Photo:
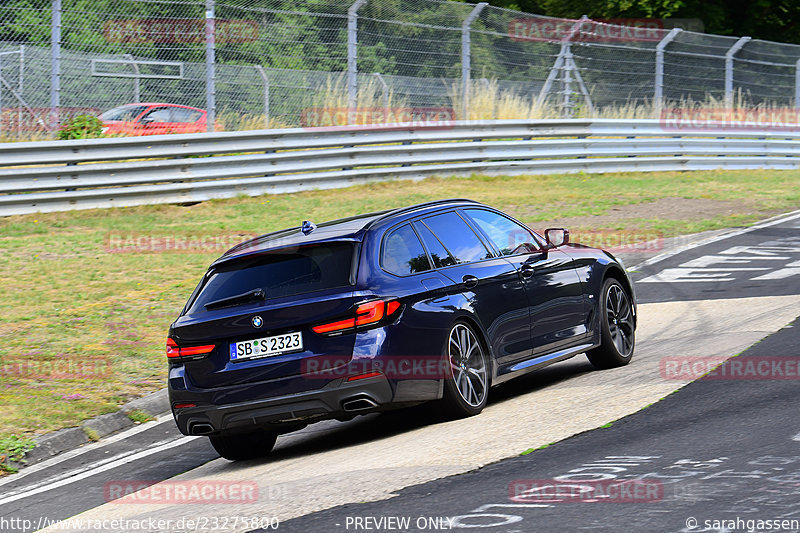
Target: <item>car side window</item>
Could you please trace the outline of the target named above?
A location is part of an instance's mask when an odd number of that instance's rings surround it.
[[[202,112],[190,109],[182,108],[174,108],[172,111],[172,122],[187,123],[192,123],[198,121],[202,115]]]
[[[406,224],[394,230],[385,237],[381,257],[381,265],[388,271],[399,276],[403,276],[430,270],[431,266],[424,248],[418,237],[410,225]]]
[[[414,224],[427,249],[436,268],[446,267],[456,264],[456,260],[449,254],[447,250],[426,225],[420,222]]]
[[[464,211],[488,237],[504,256],[533,253],[541,249],[541,245],[530,230],[508,218],[493,212],[482,209],[465,209]]]
[[[155,123],[171,122],[171,112],[170,108],[158,108],[152,111],[151,111],[145,115],[142,119],[142,121],[147,121]]]
[[[468,224],[454,211],[430,217],[423,220],[425,224],[442,243],[458,263],[466,263],[493,257],[492,253],[488,250]]]

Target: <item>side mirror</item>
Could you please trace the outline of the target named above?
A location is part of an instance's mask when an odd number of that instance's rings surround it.
[[[569,230],[562,228],[550,228],[545,230],[545,236],[548,246],[553,248],[568,244],[569,242]]]

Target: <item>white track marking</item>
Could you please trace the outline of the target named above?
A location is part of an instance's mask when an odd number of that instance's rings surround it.
[[[675,249],[658,255],[628,268],[628,271],[633,271],[645,266],[651,265],[662,261],[685,251],[710,244],[753,231],[764,228],[769,227],[800,218],[800,209],[783,215],[779,215],[761,222],[749,227],[725,233],[682,246]]]
[[[39,488],[41,486],[53,484],[61,481],[82,472],[98,468],[109,463],[120,460],[140,452],[153,446],[157,447],[172,442],[177,439],[166,439],[161,441],[150,444],[145,448],[140,448],[123,452],[119,454],[103,458],[87,465],[74,469],[66,471],[22,487],[17,488],[5,493],[0,493],[0,502],[4,498]]]
[[[150,446],[146,449],[120,457],[116,457],[102,460],[92,465],[84,466],[76,470],[59,475],[60,480],[53,482],[49,480],[36,484],[36,488],[31,490],[28,486],[20,492],[0,499],[0,506],[24,498],[55,489],[138,460],[145,457],[185,444],[201,437],[193,436],[187,436],[155,446]]]
[[[168,422],[174,423],[173,418],[171,414],[166,414],[159,417],[154,421],[147,422],[103,439],[97,442],[89,443],[83,446],[57,455],[51,458],[25,468],[21,470],[19,474],[0,478],[0,487],[11,482],[17,481],[29,475],[58,464],[69,460],[88,452],[106,447],[108,445],[133,436],[137,434]]]

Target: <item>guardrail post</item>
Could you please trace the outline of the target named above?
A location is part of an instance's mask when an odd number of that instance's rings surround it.
[[[746,36],[738,39],[728,50],[725,55],[725,88],[724,86],[725,101],[727,106],[731,106],[733,97],[733,85],[734,63],[733,65],[734,56],[751,38]]]
[[[471,39],[470,28],[475,19],[479,16],[481,12],[488,4],[487,2],[482,2],[477,4],[466,18],[462,24],[462,44],[461,57],[462,67],[461,71],[462,85],[462,107],[461,120],[468,120],[468,113],[470,94],[471,60]]]
[[[52,0],[51,29],[51,63],[50,98],[50,119],[48,122],[52,130],[55,130],[59,124],[60,92],[61,88],[60,85],[61,67],[60,63],[61,57],[61,32],[62,24],[61,20],[62,10],[62,5],[61,0]]]
[[[356,0],[348,10],[347,46],[347,76],[348,106],[351,110],[356,108],[357,104],[358,83],[357,78],[357,28],[358,10],[369,0]]]
[[[255,68],[261,77],[263,82],[264,92],[263,98],[264,102],[265,129],[269,129],[270,125],[270,96],[269,92],[270,90],[269,79],[266,73],[261,65],[255,65]]]
[[[653,102],[656,118],[660,118],[661,111],[663,106],[664,66],[664,55],[666,46],[677,37],[678,33],[683,30],[680,28],[674,28],[656,45],[655,69],[654,92]]]
[[[207,131],[212,133],[215,129],[216,117],[215,71],[215,32],[216,28],[215,13],[215,0],[206,0],[205,23],[205,36],[206,82],[206,93]]]

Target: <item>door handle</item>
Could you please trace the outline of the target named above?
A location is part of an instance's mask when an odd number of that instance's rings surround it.
[[[465,275],[462,279],[464,287],[468,289],[474,288],[477,284],[478,284],[479,280],[477,277],[470,275]]]
[[[523,278],[527,278],[531,277],[534,273],[535,269],[532,265],[528,264],[523,264],[521,267],[521,274]]]

